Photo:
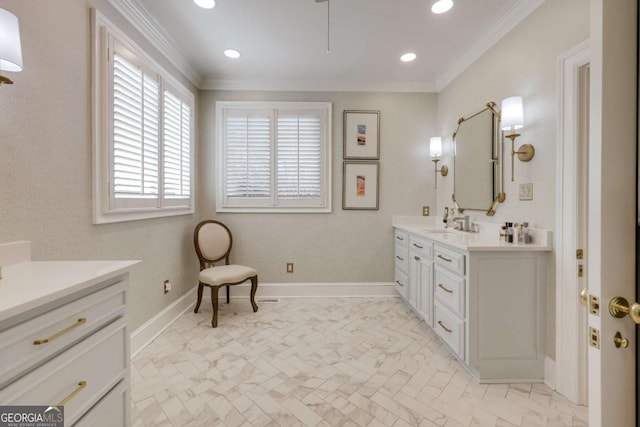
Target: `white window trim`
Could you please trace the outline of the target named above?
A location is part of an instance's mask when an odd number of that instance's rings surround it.
[[[182,215],[194,213],[195,188],[195,137],[196,133],[195,118],[195,96],[161,66],[123,32],[96,9],[91,9],[92,40],[92,146],[92,192],[93,224],[101,224]],[[176,202],[164,203],[164,189],[160,187],[159,205],[151,208],[130,208],[110,209],[110,179],[111,171],[109,147],[110,123],[108,101],[109,97],[110,77],[104,59],[108,55],[106,44],[103,39],[108,32],[115,37],[148,65],[161,74],[160,97],[168,86],[173,93],[182,97],[191,106],[191,121],[192,127],[190,137],[191,150],[190,155],[190,197],[178,205],[171,205]],[[162,150],[162,142],[158,149]]]
[[[215,105],[216,113],[215,119],[216,127],[215,157],[216,201],[216,212],[227,213],[332,213],[332,205],[332,107],[331,102],[303,102],[233,101],[216,101]],[[323,110],[325,115],[324,138],[323,179],[324,187],[324,204],[316,206],[295,206],[297,205],[267,207],[263,205],[259,206],[225,206],[224,175],[224,149],[223,145],[224,133],[223,118],[224,110],[229,108],[242,109],[259,109],[282,110],[309,109]],[[260,202],[256,199],[255,204]]]

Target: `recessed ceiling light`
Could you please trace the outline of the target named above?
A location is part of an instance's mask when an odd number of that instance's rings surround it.
[[[232,49],[226,49],[224,52],[225,56],[230,57],[228,58],[236,59],[240,57],[240,52],[236,50]]]
[[[434,14],[440,14],[446,12],[452,8],[453,4],[453,0],[438,0],[432,5],[431,10]]]
[[[409,62],[414,61],[417,57],[416,53],[410,52],[402,55],[400,58],[402,62]]]
[[[215,0],[194,0],[195,4],[202,8],[207,9],[211,9],[215,7]]]

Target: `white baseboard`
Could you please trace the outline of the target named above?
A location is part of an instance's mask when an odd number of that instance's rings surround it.
[[[363,282],[361,283],[271,283],[259,284],[256,294],[256,299],[265,298],[286,298],[333,297],[397,297],[398,294],[392,282]],[[250,283],[230,287],[230,298],[249,298],[250,287]],[[220,288],[219,298],[226,294],[226,289]]]
[[[144,324],[131,333],[130,339],[131,359],[135,356],[149,344],[184,313],[194,307],[197,299],[197,286],[183,295]]]
[[[546,356],[544,364],[544,383],[553,390],[555,390],[555,377],[556,361]]]
[[[397,293],[392,282],[373,282],[369,283],[271,283],[259,284],[255,299],[259,303],[261,298],[303,298],[326,297],[398,297]],[[151,319],[131,333],[130,340],[131,358],[135,356],[184,313],[194,307],[197,299],[197,285],[194,288],[168,306]],[[230,298],[235,299],[249,299],[250,283],[230,287]],[[226,298],[226,288],[220,288],[219,298]],[[202,299],[209,299],[209,293],[206,289]]]

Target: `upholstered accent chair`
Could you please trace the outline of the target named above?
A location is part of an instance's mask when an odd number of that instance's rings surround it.
[[[202,300],[203,289],[205,286],[210,287],[213,310],[212,327],[217,327],[218,304],[218,295],[220,287],[226,286],[227,303],[229,303],[229,287],[243,283],[250,280],[251,284],[250,300],[254,313],[259,309],[254,299],[258,284],[258,275],[256,270],[247,266],[230,264],[229,259],[233,241],[231,232],[224,224],[213,220],[206,220],[201,222],[196,226],[194,234],[194,245],[200,264],[198,295],[197,303],[194,312],[197,313]],[[215,266],[215,262],[224,260],[224,265]]]

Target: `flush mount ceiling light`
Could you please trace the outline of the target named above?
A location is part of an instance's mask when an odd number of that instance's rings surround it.
[[[239,58],[240,56],[240,52],[234,49],[227,49],[224,51],[224,55],[230,58],[235,59]]]
[[[438,0],[432,5],[431,10],[434,14],[439,14],[444,13],[451,9],[453,5],[453,0]]]
[[[215,0],[194,0],[194,3],[200,7],[206,9],[211,9],[215,7]]]
[[[403,62],[410,62],[414,61],[417,57],[417,55],[416,54],[412,52],[410,52],[403,54],[400,58],[400,60]]]

